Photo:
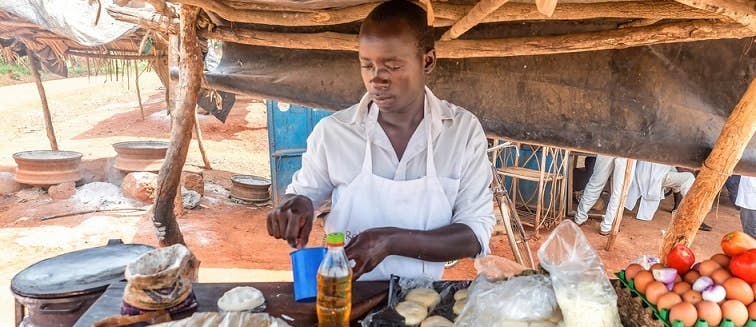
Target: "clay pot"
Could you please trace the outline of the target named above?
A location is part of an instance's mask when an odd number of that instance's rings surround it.
[[[265,202],[270,200],[270,191],[271,181],[265,178],[251,175],[235,175],[231,177],[232,185],[230,192],[231,196],[241,200],[253,202]]]
[[[82,178],[79,167],[81,162],[82,154],[78,152],[70,151],[35,150],[15,153],[13,157],[17,165],[16,169],[15,180],[19,183],[38,186],[49,186],[69,182],[75,182]]]
[[[112,144],[117,154],[114,165],[116,169],[127,172],[145,171],[146,172],[157,172],[162,165],[166,155],[170,143],[159,141],[129,141]]]

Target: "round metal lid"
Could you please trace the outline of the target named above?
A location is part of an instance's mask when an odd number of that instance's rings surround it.
[[[111,240],[108,245],[81,250],[64,254],[37,262],[23,270],[13,277],[11,284],[11,290],[18,295],[33,298],[56,298],[86,294],[103,290],[113,283],[124,279],[124,272],[126,265],[133,261],[142,254],[153,249],[153,246],[138,244],[124,244],[119,240]]]
[[[31,151],[24,151],[15,153],[11,156],[15,159],[25,160],[30,161],[40,161],[63,160],[77,160],[81,158],[84,154],[78,152],[72,151],[41,150],[33,150]]]
[[[268,187],[272,184],[270,180],[262,177],[251,175],[233,175],[231,178],[232,182],[240,184],[244,186],[253,187]]]

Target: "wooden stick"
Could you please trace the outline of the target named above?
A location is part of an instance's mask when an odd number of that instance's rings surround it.
[[[141,94],[139,84],[139,80],[140,74],[138,68],[137,62],[134,63],[135,69],[135,85],[138,102],[140,108],[141,118],[143,121],[145,120],[144,109],[142,102]]]
[[[94,213],[102,212],[125,211],[147,211],[147,209],[139,208],[115,208],[111,209],[97,209],[80,211],[62,214],[46,216],[39,219],[43,221],[48,220],[65,217],[80,215]]]
[[[35,53],[28,51],[28,56],[30,63],[30,69],[33,75],[40,98],[42,107],[45,126],[48,139],[50,143],[51,149],[55,151],[59,150],[51,118],[51,115],[46,96],[46,93],[41,79],[41,75],[39,71],[40,67],[40,63]]]
[[[632,179],[635,165],[636,161],[635,159],[627,159],[625,169],[622,188],[619,205],[615,218],[612,224],[611,233],[606,244],[605,249],[607,251],[611,251],[616,240],[623,217],[624,213],[624,208]]]
[[[207,169],[212,170],[212,166],[208,157],[205,150],[204,143],[199,121],[197,117],[196,109],[195,108],[194,113],[195,124],[194,125],[195,129],[195,133],[197,137],[197,141],[198,145],[204,164],[204,168]]]
[[[182,5],[180,19],[180,42],[179,47],[181,59],[179,65],[179,94],[176,107],[172,112],[171,119],[173,123],[171,131],[171,144],[166,155],[166,159],[159,172],[158,181],[157,197],[155,201],[153,222],[158,231],[158,238],[160,246],[167,246],[180,243],[185,243],[174,213],[174,200],[179,193],[181,173],[185,162],[192,135],[192,128],[195,123],[193,112],[197,104],[203,68],[202,57],[196,29],[196,24],[199,8],[187,5]]]
[[[680,3],[691,7],[715,13],[729,18],[741,24],[754,31],[756,31],[756,3],[752,0],[739,1],[725,0],[674,0]]]
[[[665,234],[661,248],[660,258],[666,258],[666,256],[674,246],[680,244],[691,245],[700,226],[711,209],[714,200],[727,179],[733,172],[735,166],[742,156],[750,140],[756,131],[756,79],[752,79],[749,87],[728,118],[711,152],[702,166],[692,186],[683,199]]]
[[[653,25],[662,20],[659,19],[639,19],[623,24],[619,25],[618,28],[640,27],[648,26]]]
[[[419,3],[422,4],[426,12],[427,20],[426,18],[428,26],[434,26],[435,20],[435,15],[432,2],[431,0],[418,0]]]
[[[448,30],[442,35],[441,40],[446,41],[456,39],[470,29],[479,24],[488,16],[504,4],[509,0],[480,0],[465,16],[460,19]]]

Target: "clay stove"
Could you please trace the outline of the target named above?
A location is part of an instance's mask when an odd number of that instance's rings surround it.
[[[133,172],[137,171],[158,172],[163,163],[169,146],[169,142],[155,141],[129,141],[112,144],[117,154],[114,165],[115,168],[125,172]]]
[[[45,187],[67,182],[77,182],[81,177],[79,166],[81,162],[82,154],[78,152],[70,151],[35,150],[15,153],[13,157],[17,165],[15,179],[19,183]]]

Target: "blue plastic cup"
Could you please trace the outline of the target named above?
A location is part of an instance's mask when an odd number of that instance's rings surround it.
[[[297,250],[290,253],[292,265],[294,297],[296,302],[315,302],[317,294],[317,273],[320,265],[325,255],[326,251],[326,247],[315,247],[311,248],[306,248]]]

